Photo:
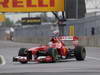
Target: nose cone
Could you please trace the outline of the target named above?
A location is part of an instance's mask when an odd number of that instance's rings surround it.
[[[3,56],[0,55],[0,65],[4,65],[5,64],[5,60]]]

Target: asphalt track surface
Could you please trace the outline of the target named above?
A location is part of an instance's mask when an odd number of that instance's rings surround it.
[[[26,75],[52,75],[50,74],[55,75],[68,75],[66,74],[71,75],[100,75],[100,48],[98,47],[99,48],[95,47],[86,47],[87,52],[87,56],[85,61],[77,61],[74,59],[66,60],[55,63],[42,63],[30,62],[27,64],[14,63],[12,62],[12,58],[13,56],[17,56],[17,55],[19,48],[23,47],[28,48],[38,46],[37,44],[19,43],[12,42],[8,41],[0,41],[0,55],[4,56],[5,60],[6,60],[6,64],[4,65],[0,65],[0,75],[23,75],[21,74]]]

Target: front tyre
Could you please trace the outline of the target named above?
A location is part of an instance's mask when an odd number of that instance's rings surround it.
[[[86,56],[86,49],[84,47],[80,46],[76,46],[74,50],[74,55],[76,59],[76,60],[81,61],[85,60]]]
[[[53,57],[53,58],[52,62],[56,62],[56,61],[58,58],[58,53],[57,49],[53,48],[49,48],[48,51],[48,55]]]
[[[28,51],[27,48],[20,48],[19,51],[18,56],[27,56]]]
[[[23,57],[27,57],[28,59],[28,49],[26,48],[20,48],[18,55],[19,56]],[[26,61],[18,61],[22,64],[25,64],[29,62],[25,60]]]

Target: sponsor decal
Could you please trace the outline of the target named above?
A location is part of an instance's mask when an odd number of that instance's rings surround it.
[[[0,0],[0,12],[41,12],[44,11],[42,12],[47,11],[64,11],[64,0]]]

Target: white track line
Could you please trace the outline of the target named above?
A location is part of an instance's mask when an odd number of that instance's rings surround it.
[[[0,54],[0,58],[2,62],[1,66],[2,65],[5,65],[6,63],[6,62],[3,56],[1,55]]]
[[[92,57],[87,56],[86,58],[92,59],[100,61],[100,58]]]

